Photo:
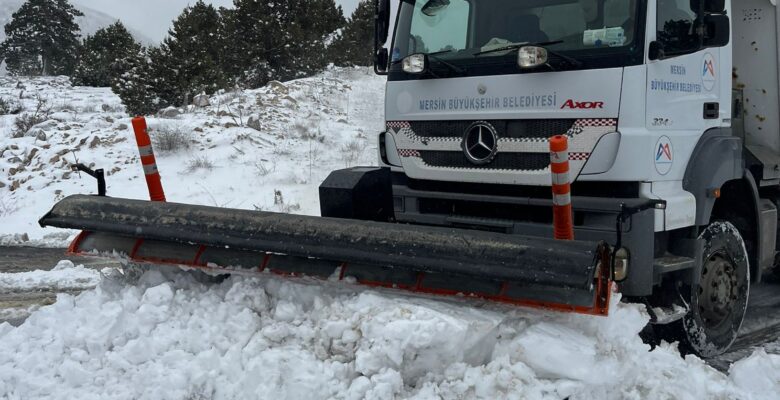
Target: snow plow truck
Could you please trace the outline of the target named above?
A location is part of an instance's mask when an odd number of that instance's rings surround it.
[[[625,300],[646,303],[655,329],[680,341],[687,350],[708,357],[725,352],[735,339],[744,318],[751,284],[759,282],[776,265],[780,168],[780,72],[778,68],[778,8],[767,0],[403,0],[392,10],[390,0],[376,0],[375,72],[386,75],[386,130],[378,134],[379,166],[334,171],[320,186],[321,218],[87,195],[66,197],[40,220],[41,225],[82,230],[69,251],[85,255],[121,254],[132,263],[154,265],[170,264],[227,273],[270,273],[327,278],[431,294],[471,296],[501,302],[595,315],[607,315],[611,291],[619,290]],[[152,148],[139,142],[142,159],[153,157]],[[397,16],[388,48],[391,14]]]

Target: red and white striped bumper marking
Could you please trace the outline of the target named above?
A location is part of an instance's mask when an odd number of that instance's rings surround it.
[[[585,152],[571,152],[573,153],[569,153],[569,159],[573,161],[586,161],[590,157],[591,153]]]
[[[421,153],[417,150],[407,149],[398,149],[398,152],[399,156],[406,158],[411,157],[421,157]]]

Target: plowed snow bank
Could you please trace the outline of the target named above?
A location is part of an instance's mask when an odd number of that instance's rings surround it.
[[[272,276],[258,278],[233,277],[221,284],[205,286],[195,281],[190,274],[172,270],[148,272],[135,284],[116,273],[105,276],[97,287],[76,297],[61,294],[56,304],[38,310],[20,328],[0,324],[0,397],[18,398],[109,399],[295,399],[430,398],[603,399],[649,399],[772,398],[780,388],[777,377],[780,370],[780,357],[759,353],[732,366],[730,377],[715,371],[695,356],[682,359],[672,345],[652,351],[636,336],[648,319],[640,306],[616,304],[611,317],[601,318],[555,314],[456,300],[444,302],[392,292],[278,279]]]

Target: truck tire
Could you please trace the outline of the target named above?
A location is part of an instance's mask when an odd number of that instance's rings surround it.
[[[745,244],[737,228],[729,222],[716,221],[710,224],[702,233],[700,237],[704,243],[700,281],[690,289],[690,312],[678,323],[681,330],[681,350],[704,357],[711,357],[724,353],[736,339],[744,318],[748,301],[750,281],[749,259]]]

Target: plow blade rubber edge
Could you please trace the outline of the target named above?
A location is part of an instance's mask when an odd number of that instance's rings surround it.
[[[443,295],[463,294],[501,302],[553,308],[566,311],[597,315],[607,315],[611,288],[609,247],[602,243],[578,241],[556,241],[551,239],[459,229],[327,218],[169,203],[153,202],[94,196],[77,195],[64,199],[38,222],[43,226],[83,230],[71,246],[70,253],[85,255],[120,253],[139,264],[169,264],[234,272],[244,270],[328,278],[333,276],[355,278],[359,283]]]

